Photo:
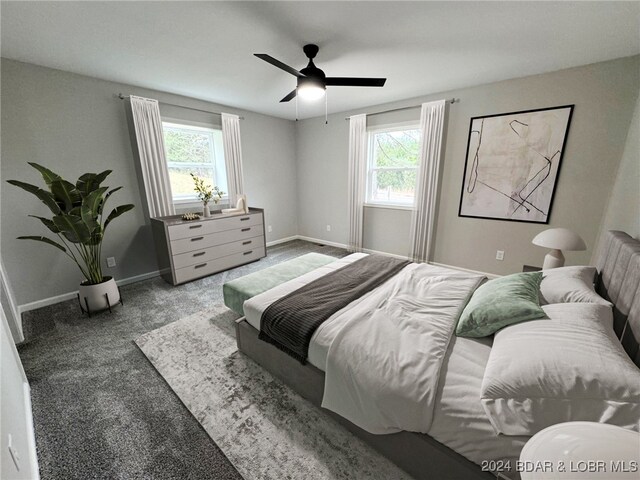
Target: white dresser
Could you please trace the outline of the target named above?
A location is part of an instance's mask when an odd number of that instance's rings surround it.
[[[250,208],[249,213],[244,215],[232,215],[214,214],[210,217],[192,221],[183,220],[179,215],[151,219],[153,233],[161,276],[168,282],[174,285],[183,283],[260,259],[266,256],[266,249],[264,229],[264,214],[262,209]]]

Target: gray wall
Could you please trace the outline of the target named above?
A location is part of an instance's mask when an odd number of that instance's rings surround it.
[[[145,222],[141,193],[138,187],[125,112],[125,103],[114,96],[119,92],[150,97],[166,102],[242,115],[241,129],[246,191],[251,205],[265,208],[266,223],[273,225],[273,232],[267,235],[267,242],[297,234],[296,194],[295,129],[290,121],[169,94],[92,78],[14,61],[2,58],[1,71],[2,136],[1,140],[2,160],[0,174],[2,180],[17,179],[38,184],[42,178],[25,162],[32,161],[43,164],[65,177],[74,180],[83,172],[113,169],[107,185],[125,187],[114,196],[114,203],[133,203],[137,208],[114,221],[104,242],[103,255],[116,257],[117,267],[103,272],[121,280],[157,270],[149,226]],[[50,247],[16,239],[18,235],[46,234],[37,220],[27,219],[28,214],[46,214],[47,209],[30,195],[5,183],[1,190],[2,256],[18,305],[75,291],[81,278],[79,270],[61,253]],[[163,107],[162,115],[219,125],[219,117],[182,109]]]
[[[499,274],[520,270],[523,264],[541,264],[545,251],[530,244],[531,237],[548,226],[457,217],[469,121],[472,116],[575,103],[576,107],[558,183],[550,225],[572,228],[584,237],[590,250],[567,254],[568,263],[588,263],[601,225],[618,224],[632,230],[638,210],[620,208],[634,192],[637,205],[637,182],[627,172],[637,172],[638,147],[636,118],[635,133],[627,134],[638,95],[640,58],[636,56],[567,70],[432,95],[330,116],[328,125],[320,118],[293,122],[187,98],[2,59],[2,161],[0,173],[3,180],[15,178],[34,183],[40,181],[37,172],[26,165],[27,160],[43,163],[66,177],[76,178],[82,172],[113,168],[109,184],[124,186],[116,201],[139,207],[118,219],[104,243],[104,256],[115,256],[119,266],[104,272],[121,280],[157,270],[149,229],[145,222],[123,102],[114,97],[119,92],[152,97],[164,102],[241,114],[246,119],[241,123],[246,185],[251,205],[265,207],[267,224],[273,226],[268,242],[296,234],[346,244],[349,224],[346,211],[348,124],[343,117],[454,96],[461,100],[450,108],[435,245],[434,261]],[[25,215],[45,212],[45,208],[27,194],[5,184],[0,190],[2,225],[2,257],[19,305],[76,290],[80,275],[75,266],[52,248],[14,239],[17,235],[46,233]],[[408,253],[410,214],[406,210],[365,208],[364,247],[402,255]],[[162,115],[217,125],[220,117],[163,106]],[[369,126],[419,119],[419,109],[369,117]],[[505,261],[495,261],[495,250],[505,250]],[[614,185],[609,216],[603,216]],[[625,211],[624,225],[615,218]],[[623,150],[625,159],[618,169]]]
[[[347,184],[348,123],[343,119],[347,116],[453,97],[461,100],[450,108],[435,240],[434,261],[497,274],[504,274],[522,270],[522,264],[541,265],[545,250],[531,245],[531,238],[548,227],[561,226],[573,229],[583,237],[588,247],[587,252],[570,252],[566,254],[568,264],[589,263],[608,199],[614,183],[640,86],[640,57],[636,56],[566,70],[420,97],[399,102],[331,115],[327,126],[321,118],[297,122],[299,234],[340,243],[347,243],[348,221],[346,210]],[[470,118],[475,116],[555,106],[575,103],[575,109],[559,177],[549,226],[543,225],[457,217]],[[399,254],[408,254],[410,218],[406,211],[365,208],[364,247]],[[371,117],[369,123],[383,124],[419,118],[419,108],[408,111]],[[496,250],[505,250],[504,262],[495,260]],[[332,224],[331,232],[326,231],[325,224]]]
[[[635,110],[626,141],[623,155],[618,169],[615,183],[609,201],[607,212],[603,222],[603,231],[610,230],[620,230],[625,231],[636,238],[640,238],[640,96],[636,103]]]

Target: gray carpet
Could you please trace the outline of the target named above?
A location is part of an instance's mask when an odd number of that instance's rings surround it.
[[[327,414],[293,391],[243,354],[238,352],[233,321],[240,316],[221,304],[209,309],[192,315],[141,336],[136,343],[245,479],[254,480],[411,480],[407,474],[336,422]]]
[[[341,257],[347,253],[343,250],[295,241],[269,248],[268,257],[257,262],[176,287],[171,286],[158,277],[121,288],[125,305],[114,310],[113,314],[103,313],[90,318],[82,315],[76,301],[69,301],[27,313],[22,317],[28,341],[18,348],[31,388],[38,457],[42,479],[241,479],[239,474],[133,342],[140,335],[221,303],[223,282],[312,251]]]

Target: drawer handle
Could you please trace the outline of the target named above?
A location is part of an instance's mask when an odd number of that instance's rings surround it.
[[[242,232],[250,231],[251,229],[250,227],[248,228],[241,229]]]
[[[240,221],[243,221],[250,220],[250,217],[243,217],[245,218],[241,218]]]
[[[196,257],[201,256],[205,254],[205,252],[197,252],[199,253],[195,253],[194,252],[193,257]]]
[[[204,264],[195,265],[194,268],[195,269],[201,268],[206,266],[208,264],[206,263],[202,263]]]
[[[190,224],[189,229],[195,229],[200,228],[203,226],[200,224],[198,225],[191,225]]]
[[[248,255],[254,252],[252,251],[247,251],[249,252],[244,252],[243,255]]]
[[[191,238],[192,243],[194,241],[198,241],[203,239],[205,237],[201,236],[199,237],[197,237]]]
[[[250,240],[248,241],[246,241],[241,244],[243,245],[247,245],[252,243],[252,241]]]

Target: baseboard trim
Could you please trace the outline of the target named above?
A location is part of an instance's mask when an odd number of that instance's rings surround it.
[[[349,247],[345,244],[314,238],[300,235],[296,235],[297,239],[309,242],[318,244],[331,246],[339,248],[347,249]]]
[[[21,318],[22,313],[76,298],[78,292],[75,291],[17,306],[17,318]],[[273,246],[295,240],[300,240],[312,243],[330,246],[338,248],[349,249],[346,244],[300,235],[296,235],[272,241],[267,243],[267,247]],[[120,286],[122,286],[156,277],[160,275],[159,270],[115,281]],[[486,276],[491,279],[500,277],[499,275],[468,269],[461,267],[433,262],[428,264]],[[363,252],[371,254],[378,254],[401,259],[409,259],[406,255],[401,255],[369,249],[363,249]],[[4,272],[2,275],[4,282]],[[19,331],[22,332],[22,327]]]
[[[154,271],[130,277],[124,279],[118,280],[116,282],[118,286],[123,286],[160,276],[160,270]]]
[[[71,300],[77,298],[78,291],[74,291],[59,295],[17,306],[19,315],[25,312],[48,306],[65,301]],[[159,270],[146,273],[122,279],[116,281],[118,286],[123,286],[160,276]]]
[[[288,242],[299,239],[299,236],[295,235],[293,236],[287,237],[280,239],[272,241],[266,243],[266,246],[269,247]]]
[[[500,275],[474,270],[452,265],[444,264],[436,262],[427,262],[432,265],[480,275],[484,275],[488,278],[492,279],[500,277]],[[297,239],[313,243],[332,246],[339,248],[349,249],[346,244],[338,243],[310,237],[298,235]],[[402,255],[370,249],[363,248],[362,250],[364,253],[384,255],[405,260],[409,259],[408,255]]]

